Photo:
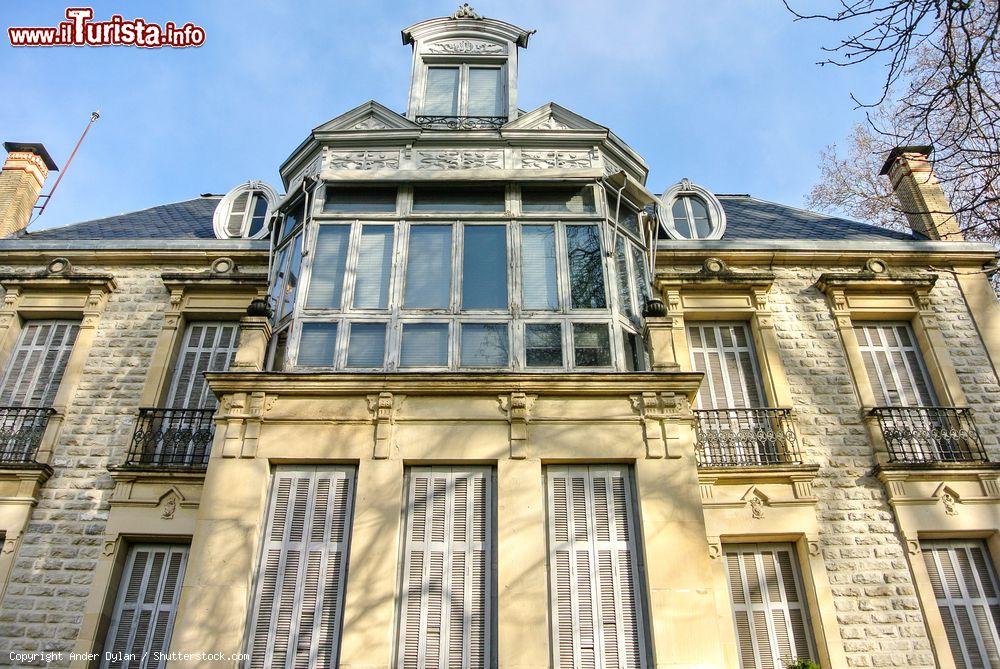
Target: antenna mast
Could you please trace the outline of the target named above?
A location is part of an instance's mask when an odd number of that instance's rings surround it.
[[[60,172],[51,190],[48,194],[39,196],[39,200],[45,199],[40,206],[36,204],[36,206],[39,210],[34,219],[35,221],[43,213],[63,178],[69,169],[73,159],[92,125],[101,117],[99,111],[94,111],[91,115],[90,119],[63,168]]]

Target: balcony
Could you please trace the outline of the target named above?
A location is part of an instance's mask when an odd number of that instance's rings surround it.
[[[869,414],[876,420],[891,463],[960,463],[987,462],[988,458],[970,409],[949,407],[875,407]]]
[[[761,408],[741,409],[715,409],[694,411],[696,422],[696,451],[699,467],[750,467],[784,465],[797,465],[802,463],[797,435],[793,427],[790,409]]]
[[[0,465],[9,464],[26,464],[35,462],[37,453],[50,418],[56,412],[50,407],[0,407]]]
[[[207,468],[214,432],[213,416],[216,409],[185,409],[141,408],[139,413],[125,467],[134,468],[166,468],[196,470]]]
[[[415,122],[424,128],[435,129],[468,130],[496,130],[503,126],[508,120],[506,116],[451,116],[429,115],[418,115]]]

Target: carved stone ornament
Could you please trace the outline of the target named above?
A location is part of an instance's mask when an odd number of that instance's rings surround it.
[[[351,127],[351,130],[383,130],[388,129],[386,125],[374,117],[366,117]]]
[[[438,170],[483,168],[490,169],[503,169],[503,151],[473,151],[443,150],[441,151],[424,151],[418,152],[418,164],[420,168]]]
[[[812,556],[818,556],[820,553],[820,545],[818,541],[814,540],[809,540],[807,543],[808,553]]]
[[[704,271],[708,273],[717,274],[726,272],[728,268],[725,262],[717,258],[709,258],[704,261],[703,266]]]
[[[591,167],[591,156],[589,151],[521,151],[521,167],[529,169],[550,169],[555,168],[586,169]]]
[[[222,274],[228,273],[234,271],[236,268],[236,264],[233,259],[226,257],[222,257],[213,261],[210,266],[213,273]]]
[[[467,3],[462,3],[451,16],[452,19],[465,19],[482,20],[484,17],[478,13]]]
[[[50,261],[47,266],[47,271],[52,274],[60,274],[72,271],[72,264],[67,258],[59,257]]]
[[[710,541],[708,545],[708,554],[711,559],[716,559],[722,556],[722,549],[721,542]]]
[[[957,500],[950,492],[946,491],[941,494],[940,498],[946,514],[952,516],[957,515],[958,511],[956,506]]]
[[[468,55],[506,55],[507,47],[501,44],[482,40],[466,39],[449,39],[431,43],[426,46],[425,51],[430,54],[455,55],[459,54]]]
[[[751,511],[752,518],[757,519],[762,519],[764,516],[764,500],[756,495],[750,498],[748,503]]]
[[[888,272],[888,266],[886,262],[879,258],[869,258],[865,263],[864,267],[865,271],[877,274],[882,274]]]
[[[161,519],[170,520],[174,518],[177,508],[177,499],[172,495],[167,498],[163,504],[163,510],[162,508]]]
[[[570,127],[551,116],[546,117],[546,120],[538,124],[537,128],[541,129],[556,130],[566,130]]]
[[[335,170],[362,170],[399,169],[399,156],[398,151],[347,151],[345,152],[330,152],[327,156],[327,168]]]

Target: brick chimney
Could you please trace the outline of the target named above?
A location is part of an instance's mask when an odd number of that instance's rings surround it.
[[[914,232],[935,240],[962,240],[963,236],[949,203],[929,160],[933,146],[903,146],[893,149],[889,154],[879,174],[888,176],[900,206]]]
[[[3,146],[7,150],[8,155],[0,173],[0,237],[7,237],[15,234],[26,228],[30,220],[32,212],[48,173],[58,169],[54,162],[43,145],[38,143],[5,142]]]

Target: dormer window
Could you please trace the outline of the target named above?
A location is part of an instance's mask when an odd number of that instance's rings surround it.
[[[431,116],[485,117],[505,117],[504,85],[503,68],[499,66],[475,66],[467,64],[450,66],[429,66],[427,70],[422,115]]]
[[[709,240],[720,239],[724,233],[726,222],[725,212],[719,200],[708,190],[685,179],[665,191],[661,198],[659,217],[671,237],[675,239],[698,240]]]
[[[213,215],[214,232],[218,238],[238,238],[261,239],[267,236],[267,221],[279,198],[277,191],[268,184],[257,181],[252,181],[237,186],[228,192],[220,201]]]

